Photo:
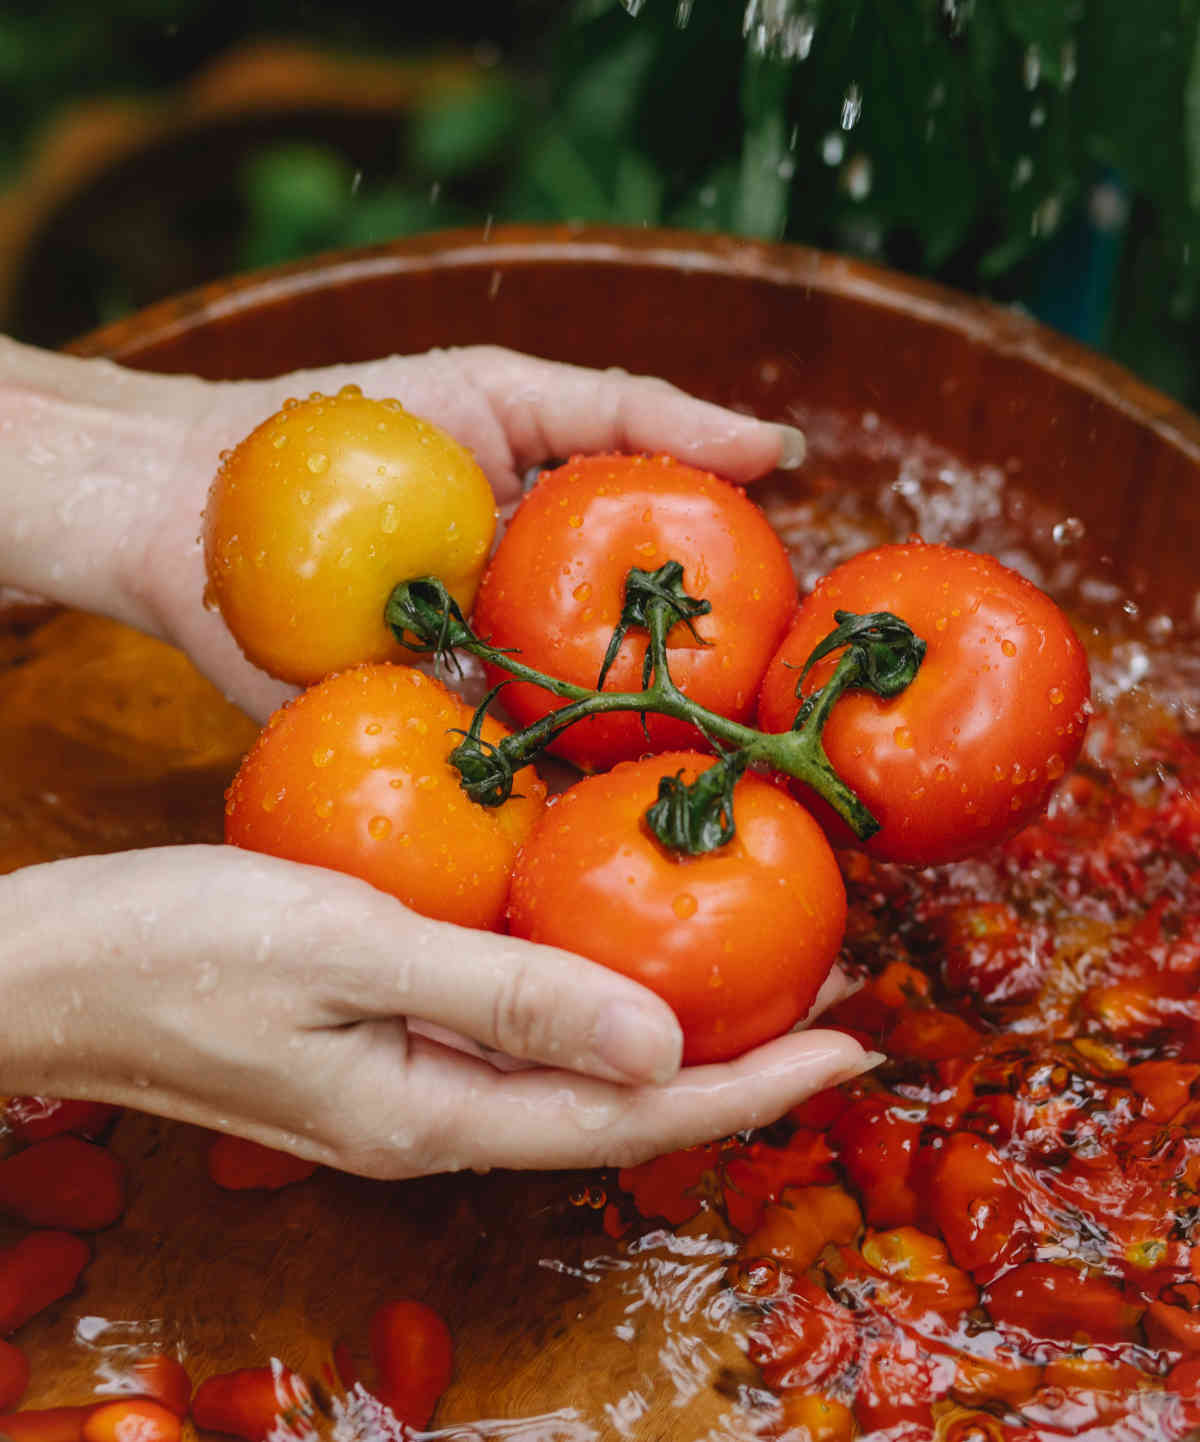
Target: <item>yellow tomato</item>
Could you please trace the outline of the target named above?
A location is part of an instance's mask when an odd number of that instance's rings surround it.
[[[468,613],[494,534],[497,514],[489,481],[468,451],[440,428],[406,411],[398,401],[367,398],[354,385],[336,394],[289,402],[224,456],[207,501],[204,532],[209,602],[216,605],[248,659],[277,678],[304,685],[358,663],[408,658],[382,619],[387,599],[396,583],[435,574]]]

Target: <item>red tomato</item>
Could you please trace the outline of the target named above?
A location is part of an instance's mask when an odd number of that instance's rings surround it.
[[[787,730],[796,714],[796,678],[811,652],[835,627],[834,610],[864,613],[887,610],[906,621],[928,646],[919,673],[899,696],[886,700],[865,692],[848,692],[837,701],[823,735],[830,762],[882,824],[865,849],[883,859],[918,865],[941,863],[977,852],[1015,832],[1043,809],[1056,782],[1071,767],[1081,746],[1089,713],[1089,674],[1084,650],[1063,612],[1030,582],[986,555],[915,541],[867,551],[839,566],[813,589],[768,670],[760,699],[759,722],[765,730]],[[805,682],[806,696],[828,679],[840,655],[836,653],[816,663]],[[818,802],[813,808],[839,840],[849,840],[849,832]]]
[[[360,667],[327,679],[278,711],[250,750],[227,794],[225,839],[235,845],[356,875],[427,916],[480,928],[494,928],[501,920],[515,854],[542,808],[545,788],[530,770],[521,775],[519,793],[496,809],[475,803],[461,790],[459,774],[446,758],[471,720],[472,709],[437,681],[412,668],[384,665]],[[481,734],[495,743],[504,729],[488,719]]]
[[[0,1338],[0,1413],[16,1405],[25,1391],[29,1380],[29,1363],[24,1353],[14,1345]]]
[[[107,1228],[121,1216],[125,1207],[125,1165],[108,1150],[69,1134],[62,1134],[31,1145],[0,1161],[0,1209],[35,1227],[88,1232]]]
[[[516,650],[524,663],[579,686],[594,687],[623,603],[625,577],[632,566],[651,571],[674,559],[684,567],[684,591],[711,603],[712,612],[694,622],[702,645],[682,622],[673,626],[668,640],[672,679],[692,700],[736,720],[749,718],[764,670],[793,613],[797,591],[786,550],[758,508],[739,489],[713,475],[664,457],[610,456],[579,457],[540,478],[516,512],[484,576],[472,622],[479,635],[495,645]],[[647,752],[703,745],[695,728],[670,718],[648,717],[648,737],[637,714],[588,717],[555,742],[557,752],[587,769],[600,769]],[[636,629],[626,636],[605,683],[605,690],[639,690],[647,637]],[[539,686],[517,682],[505,688],[504,705],[523,726],[563,703]]]
[[[218,1186],[228,1190],[277,1190],[310,1178],[318,1170],[315,1163],[241,1137],[223,1135],[214,1140],[207,1153],[207,1167],[210,1178]]]
[[[743,775],[734,792],[736,836],[718,850],[690,858],[669,852],[654,839],[642,818],[657,796],[659,778],[681,772],[687,781],[712,763],[699,753],[681,752],[626,763],[576,784],[547,809],[518,860],[508,907],[513,934],[577,951],[645,984],[672,1005],[684,1030],[684,1063],[726,1060],[786,1031],[808,1011],[837,954],[845,925],[845,894],[837,863],[818,825],[783,790],[752,774]]]
[[[400,1421],[419,1429],[427,1426],[440,1397],[450,1383],[453,1371],[453,1342],[449,1329],[439,1313],[421,1302],[411,1299],[397,1299],[378,1308],[372,1317],[370,1327],[370,1346],[378,1377],[378,1394]]]
[[[197,1429],[224,1433],[251,1442],[266,1442],[269,1437],[281,1431],[301,1436],[311,1430],[311,1419],[315,1409],[312,1396],[304,1379],[274,1360],[271,1365],[208,1376],[196,1389],[191,1401],[191,1415]]]

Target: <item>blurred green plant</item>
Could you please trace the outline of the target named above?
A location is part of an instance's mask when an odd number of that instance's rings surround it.
[[[502,52],[477,85],[437,97],[396,121],[392,161],[365,173],[322,135],[263,144],[242,159],[236,257],[246,267],[448,225],[513,219],[672,226],[802,242],[865,257],[1032,309],[1055,325],[1108,350],[1149,380],[1200,407],[1200,0],[876,0],[518,0],[509,8],[468,4],[441,38],[464,42],[480,24]],[[101,17],[83,0],[53,0],[0,18],[0,99],[21,122],[4,131],[9,156],[39,108],[65,95],[169,83],[188,55],[193,65],[243,35],[264,29],[382,53],[408,48],[416,14],[401,6],[389,23],[349,0],[337,7],[256,0],[239,22],[197,0],[114,0]]]
[[[1191,0],[891,0],[575,0],[548,64],[551,89],[540,124],[529,140],[508,201],[512,213],[681,226],[800,241],[878,260],[1003,300],[1025,302],[1061,327],[1112,351],[1135,370],[1196,404],[1200,397],[1197,270],[1200,257],[1200,2]]]

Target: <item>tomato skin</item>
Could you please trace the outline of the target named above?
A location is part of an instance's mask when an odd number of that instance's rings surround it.
[[[306,685],[347,666],[406,657],[382,619],[387,598],[397,583],[420,576],[438,575],[465,611],[469,611],[494,534],[497,515],[490,483],[470,454],[442,429],[407,412],[398,401],[371,399],[350,385],[336,395],[289,402],[224,456],[208,498],[203,529],[209,593],[248,659],[279,679]]]
[[[752,713],[761,677],[795,610],[796,587],[787,552],[759,509],[729,482],[666,457],[603,455],[577,458],[539,478],[514,515],[484,575],[473,620],[477,633],[499,646],[516,648],[525,664],[581,686],[594,687],[623,603],[625,577],[632,566],[651,571],[672,559],[682,563],[684,591],[712,603],[712,613],[696,620],[696,631],[710,645],[699,645],[683,623],[672,628],[668,641],[672,679],[691,699],[726,716],[745,721]],[[647,734],[638,715],[626,713],[586,718],[557,740],[553,749],[587,770],[596,770],[655,751],[705,745],[695,728],[669,718],[649,716]],[[639,691],[647,636],[636,630],[627,635],[605,683],[605,690]],[[540,687],[520,682],[506,687],[503,704],[520,724],[526,725],[563,703]]]
[[[522,773],[517,794],[499,808],[487,808],[468,799],[447,757],[460,738],[451,732],[468,727],[473,709],[437,681],[410,667],[383,664],[352,669],[311,688],[277,712],[255,742],[227,792],[225,836],[233,845],[352,874],[393,895],[425,916],[490,930],[500,925],[515,855],[544,804],[544,786],[531,771]],[[503,736],[503,727],[488,719],[481,734],[494,743]]]
[[[928,646],[918,674],[902,694],[887,701],[866,692],[847,692],[837,701],[822,737],[833,766],[882,823],[864,849],[882,859],[916,865],[937,864],[974,854],[1016,832],[1043,809],[1057,780],[1071,767],[1082,744],[1089,712],[1089,672],[1083,647],[1060,608],[1027,580],[986,555],[915,541],[864,552],[834,569],[802,604],[792,627],[768,669],[759,703],[759,725],[774,732],[790,727],[796,711],[795,688],[799,672],[816,645],[835,628],[834,611],[889,611],[907,621]],[[817,662],[805,682],[805,695],[828,680],[840,653]],[[851,841],[848,830],[817,802],[814,811],[840,843]]]
[[[750,773],[741,778],[734,793],[736,837],[717,851],[693,858],[668,853],[652,836],[642,818],[657,796],[659,778],[681,772],[688,781],[712,762],[697,752],[678,752],[628,762],[576,784],[549,806],[518,859],[509,902],[510,931],[523,938],[573,949],[650,987],[673,1007],[684,1031],[684,1064],[730,1059],[785,1031],[806,1014],[839,949],[845,922],[845,892],[836,861],[817,823],[780,788]]]

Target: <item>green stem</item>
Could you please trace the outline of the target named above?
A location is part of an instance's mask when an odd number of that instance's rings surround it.
[[[830,764],[821,739],[822,728],[839,696],[854,687],[896,694],[915,673],[924,646],[903,623],[884,613],[862,617],[837,616],[839,627],[813,654],[813,660],[842,644],[847,647],[827,684],[800,705],[793,728],[781,733],[763,733],[697,704],[677,687],[670,675],[667,640],[671,627],[686,617],[678,601],[666,598],[660,573],[636,573],[652,588],[641,592],[636,622],[648,632],[646,683],[640,692],[607,691],[579,686],[544,674],[476,636],[438,582],[421,581],[398,587],[388,605],[388,621],[402,641],[444,655],[457,648],[521,681],[543,688],[569,702],[492,746],[480,743],[481,714],[451,758],[463,773],[463,785],[475,799],[494,805],[511,794],[512,777],[572,725],[588,717],[619,712],[662,715],[695,726],[711,743],[729,748],[742,765],[759,763],[803,783],[833,809],[862,841],[879,829],[879,822]],[[896,659],[901,644],[909,648],[907,679],[900,681]]]

